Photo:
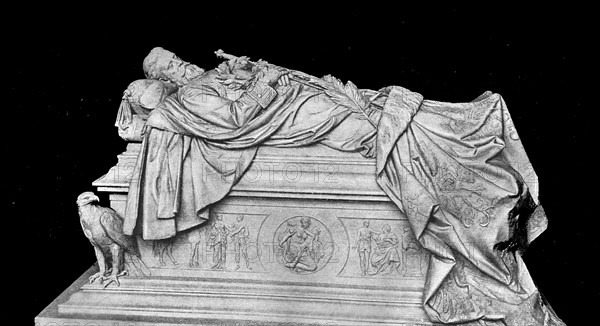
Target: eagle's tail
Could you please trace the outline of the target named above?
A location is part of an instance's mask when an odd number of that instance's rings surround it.
[[[139,256],[128,253],[125,253],[124,258],[125,269],[129,272],[129,275],[136,276],[141,276],[146,277],[151,276],[151,271],[146,265],[139,257]]]

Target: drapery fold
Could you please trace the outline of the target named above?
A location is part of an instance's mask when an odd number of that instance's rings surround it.
[[[377,113],[377,130],[356,115],[334,103],[322,93],[298,84],[280,91],[269,106],[250,117],[232,119],[237,123],[244,121],[242,126],[229,127],[225,111],[222,117],[211,111],[211,122],[203,121],[203,105],[181,106],[182,98],[169,97],[148,119],[148,128],[137,164],[138,175],[131,181],[125,220],[125,232],[132,235],[138,228],[145,239],[164,239],[207,220],[209,205],[225,197],[250,165],[259,146],[303,146],[318,142],[339,150],[360,152],[366,157],[376,157],[376,179],[381,188],[407,217],[415,237],[431,255],[423,297],[423,306],[432,321],[446,323],[474,323],[484,320],[489,325],[563,325],[551,309],[541,298],[520,256],[520,252],[547,227],[547,220],[538,200],[537,176],[532,168],[501,96],[487,92],[471,103],[448,103],[425,100],[420,94],[395,86],[388,89],[382,110]],[[222,118],[222,123],[215,125],[213,120]]]
[[[165,239],[173,236],[178,232],[199,225],[208,219],[210,205],[225,197],[235,183],[241,178],[256,154],[257,146],[243,149],[224,149],[216,147],[202,139],[151,128],[143,141],[136,168],[136,174],[130,183],[124,227],[124,233],[133,234],[137,226],[146,239]]]
[[[342,151],[359,152],[368,157],[373,157],[377,132],[374,127],[359,120],[357,115],[331,101],[324,93],[300,84],[281,89],[270,105],[259,112],[252,105],[247,98],[243,101],[247,110],[232,110],[233,102],[222,97],[210,99],[224,92],[218,85],[204,84],[191,84],[165,99],[161,105],[151,112],[146,125],[146,132],[136,166],[136,172],[130,183],[125,215],[124,232],[132,235],[137,228],[145,240],[155,240],[169,238],[179,232],[201,224],[208,219],[209,205],[225,197],[251,164],[259,146],[297,147],[313,144],[318,142]],[[206,111],[211,111],[208,119]],[[231,115],[248,115],[243,117]]]
[[[517,134],[503,99],[497,94],[486,93],[473,102],[456,104],[423,100],[419,94],[397,88],[395,98],[400,99],[403,105],[386,105],[383,116],[398,116],[397,121],[385,127],[383,118],[379,126],[378,139],[384,141],[390,139],[390,143],[377,149],[377,182],[381,187],[406,215],[417,239],[431,254],[423,297],[423,306],[432,321],[445,323],[474,322],[481,320],[500,325],[562,325],[550,307],[544,302],[532,281],[519,252],[545,229],[547,222],[537,198],[538,190],[537,179]]]

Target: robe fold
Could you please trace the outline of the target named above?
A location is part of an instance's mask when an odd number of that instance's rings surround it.
[[[532,168],[501,96],[487,92],[470,103],[448,103],[425,100],[421,95],[397,86],[386,88],[379,100],[383,109],[373,110],[369,119],[378,123],[376,128],[351,111],[335,103],[322,92],[297,84],[273,90],[268,88],[251,89],[234,98],[228,95],[226,89],[210,78],[210,72],[206,78],[183,87],[151,113],[137,166],[137,175],[131,182],[123,231],[132,235],[137,228],[145,239],[151,240],[168,238],[181,231],[200,224],[207,219],[210,205],[225,197],[250,165],[259,146],[292,147],[320,143],[342,151],[359,152],[366,157],[376,157],[376,179],[381,188],[407,217],[416,238],[431,254],[423,297],[423,306],[432,321],[446,323],[466,323],[484,320],[490,325],[563,325],[551,309],[541,298],[520,256],[520,251],[546,228],[547,220],[538,200],[537,176]]]
[[[488,324],[509,325],[564,325],[538,292],[519,253],[547,227],[547,219],[538,201],[538,180],[521,143],[503,99],[500,95],[487,92],[471,103],[448,103],[423,100],[421,95],[396,87],[389,96],[378,130],[377,171],[377,183],[405,214],[417,239],[431,254],[423,297],[423,306],[433,322],[461,323],[485,320]]]

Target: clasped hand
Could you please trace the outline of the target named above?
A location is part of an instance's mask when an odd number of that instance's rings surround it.
[[[263,75],[258,80],[266,83],[271,86],[279,85],[280,86],[285,86],[290,85],[289,71],[285,70],[278,69],[270,65],[264,61],[260,60],[257,65],[260,69],[258,73]]]
[[[239,57],[221,65],[221,75],[217,77],[226,86],[237,84],[241,85],[253,78],[259,81],[267,84],[272,87],[277,85],[282,86],[286,86],[290,84],[289,71],[269,64],[265,61],[261,60],[255,63],[248,61],[248,57]]]

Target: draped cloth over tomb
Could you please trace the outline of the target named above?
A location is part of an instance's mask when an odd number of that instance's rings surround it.
[[[331,101],[321,92],[297,84],[279,91],[269,104],[261,105],[260,100],[241,97],[234,102],[218,103],[207,109],[207,103],[218,100],[224,91],[218,85],[207,82],[185,86],[150,114],[146,135],[137,164],[138,174],[131,182],[124,227],[130,235],[138,228],[144,239],[161,239],[170,237],[207,219],[209,205],[223,198],[252,162],[258,146],[302,146],[318,142],[338,150],[360,152],[366,157],[377,156],[376,180],[382,189],[406,216],[418,242],[432,254],[423,295],[423,306],[432,321],[446,323],[476,323],[484,319],[490,325],[562,325],[535,287],[518,251],[522,249],[545,229],[548,222],[538,201],[537,178],[524,151],[504,102],[499,95],[487,93],[472,102],[455,104],[424,100],[421,95],[399,87],[388,88],[382,108],[372,119],[378,122],[377,129]],[[195,103],[190,99],[202,99],[203,103]]]
[[[486,320],[487,324],[510,325],[564,325],[539,294],[518,252],[545,230],[547,223],[542,207],[538,205],[538,180],[521,143],[503,99],[499,94],[485,93],[473,102],[455,104],[423,100],[420,95],[396,87],[390,96],[379,124],[377,159],[377,182],[408,218],[413,232],[423,247],[432,253],[423,296],[424,307],[433,322],[452,323]]]
[[[319,142],[342,151],[361,152],[364,156],[373,157],[377,130],[369,124],[358,120],[356,115],[334,103],[322,92],[299,84],[278,89],[279,94],[274,96],[274,90],[264,89],[264,97],[272,97],[268,105],[257,100],[257,95],[245,93],[234,101],[225,98],[227,92],[220,84],[213,81],[208,73],[205,79],[182,87],[177,93],[170,96],[156,109],[152,111],[146,125],[149,129],[144,139],[136,168],[136,177],[131,180],[124,226],[124,231],[131,235],[137,227],[145,240],[167,239],[178,232],[203,223],[208,217],[208,206],[223,198],[242,176],[254,158],[258,146],[298,147]]]

